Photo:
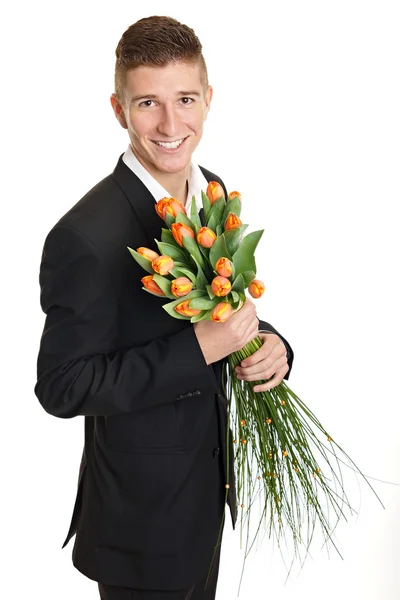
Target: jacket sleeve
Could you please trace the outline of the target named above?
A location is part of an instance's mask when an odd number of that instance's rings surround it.
[[[287,341],[273,326],[266,322],[259,319],[259,331],[271,332],[279,336],[286,347],[289,370],[284,377],[284,379],[289,379],[289,377],[292,367],[294,356],[293,350]]]
[[[41,305],[46,317],[38,355],[35,393],[44,409],[49,413],[58,417],[69,418],[79,415],[94,416],[118,415],[175,401],[186,396],[217,393],[217,384],[213,371],[206,363],[193,327],[189,326],[173,335],[156,339],[146,345],[124,349],[115,349],[116,330],[118,322],[118,309],[110,274],[110,267],[106,265],[90,241],[70,227],[57,225],[50,232],[45,241],[40,269]]]

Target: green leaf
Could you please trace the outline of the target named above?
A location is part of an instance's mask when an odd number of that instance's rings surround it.
[[[196,285],[197,288],[196,281],[196,276],[193,272],[186,268],[182,267],[174,267],[174,268],[170,270],[170,273],[176,278],[183,276],[187,277],[193,283],[191,284]]]
[[[244,232],[248,226],[247,224],[244,224],[239,227],[233,230],[225,231],[224,233],[226,241],[227,247],[231,255],[235,253],[239,246]]]
[[[194,233],[196,233],[196,229],[195,225],[184,213],[180,211],[177,215],[175,219],[175,223],[182,223],[186,225],[192,229]]]
[[[226,242],[225,234],[223,234],[217,238],[214,243],[210,249],[209,257],[209,261],[213,269],[215,269],[215,265],[218,259],[222,257],[227,258],[232,261],[232,257],[228,250]]]
[[[141,267],[147,272],[151,274],[155,273],[151,265],[151,261],[140,254],[136,251],[129,247],[127,247],[129,251],[132,256]]]
[[[232,285],[231,292],[234,291],[238,292],[239,294],[242,293],[244,294],[245,287],[244,286],[244,280],[242,274],[239,274],[234,281]]]
[[[233,290],[233,292],[231,289],[232,298],[235,303],[239,301],[240,301],[240,297],[238,293],[237,292]]]
[[[172,317],[184,320],[191,320],[191,317],[188,317],[181,315],[174,310],[175,306],[184,301],[202,296],[204,296],[204,291],[198,290],[192,290],[189,294],[182,298],[180,298],[172,302],[167,303],[163,305],[163,309]]]
[[[163,228],[162,227],[161,234],[161,241],[165,243],[168,243],[175,246],[179,249],[180,247],[179,245],[174,238],[171,231],[169,229]]]
[[[211,229],[215,234],[216,232],[216,230],[220,223],[215,213],[211,213],[208,219],[207,220],[207,227]]]
[[[210,201],[204,191],[202,189],[201,193],[202,197],[202,203],[204,211],[204,215],[207,223],[207,219],[209,211],[211,207],[211,205]]]
[[[200,245],[198,246],[200,251],[205,258],[207,263],[208,263],[209,260],[210,248],[206,248]]]
[[[165,222],[168,228],[171,229],[172,224],[175,223],[175,217],[169,213],[166,213],[166,215]]]
[[[196,233],[197,235],[199,229],[202,227],[199,215],[198,214],[195,196],[193,194],[192,199],[190,213],[190,218],[196,228]]]
[[[214,308],[220,301],[218,298],[214,298],[213,300],[206,297],[198,297],[200,298],[195,298],[190,301],[190,307],[195,309],[204,310],[209,310]]]
[[[223,215],[221,219],[222,223],[224,224],[228,216],[231,212],[235,214],[239,217],[240,217],[242,207],[241,200],[237,197],[231,200],[227,200],[226,205],[224,209]]]
[[[206,285],[206,289],[208,294],[210,298],[210,299],[214,299],[216,297],[214,293],[211,291],[211,287],[210,285]]]
[[[246,271],[252,271],[256,272],[256,266],[254,254],[256,248],[264,230],[260,230],[251,233],[244,237],[239,247],[233,256],[233,261],[237,274]]]
[[[217,225],[216,232],[217,236],[218,236],[222,235],[223,231],[222,227],[221,225]]]
[[[197,268],[196,285],[197,289],[201,289],[206,290],[206,287],[209,283],[203,271],[202,267],[198,261],[197,260],[195,256],[191,255],[195,263]]]
[[[205,266],[205,262],[196,240],[187,235],[183,237],[183,242],[185,250],[191,255],[193,255],[197,260],[203,269]]]
[[[207,226],[209,226],[208,223],[213,214],[215,216],[217,224],[216,226],[221,223],[224,212],[226,207],[225,198],[221,197],[212,204],[207,218]]]
[[[171,281],[170,281],[163,276],[162,276],[158,274],[153,275],[153,279],[161,289],[167,297],[174,299],[176,298],[171,292]]]
[[[257,274],[253,271],[248,270],[250,271],[245,271],[241,273],[243,277],[244,281],[244,285],[246,289],[252,281],[255,279],[256,275]]]
[[[204,310],[205,311],[201,311],[198,315],[195,315],[190,319],[192,323],[195,323],[199,321],[203,320],[204,316],[206,315],[208,311]]]
[[[212,320],[212,313],[214,309],[210,309],[204,314],[202,320]]]
[[[161,254],[170,256],[174,261],[187,262],[188,257],[182,250],[177,248],[171,244],[162,242],[157,242],[157,244]]]

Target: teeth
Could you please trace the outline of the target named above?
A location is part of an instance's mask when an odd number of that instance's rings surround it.
[[[167,149],[173,149],[179,147],[184,140],[183,139],[172,142],[155,142],[159,145]]]

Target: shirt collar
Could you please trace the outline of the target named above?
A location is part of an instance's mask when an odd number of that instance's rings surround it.
[[[147,188],[157,202],[164,197],[170,197],[171,195],[143,166],[132,151],[131,145],[129,145],[122,158],[124,162],[142,182]],[[208,184],[199,166],[192,163],[189,178],[188,193],[185,205],[186,211],[190,212],[192,197],[194,195],[196,199],[197,210],[199,211],[202,206],[201,191],[206,191]]]

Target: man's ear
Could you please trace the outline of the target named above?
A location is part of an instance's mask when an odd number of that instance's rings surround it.
[[[205,110],[205,114],[204,121],[207,117],[208,113],[210,109],[211,102],[213,94],[213,90],[212,86],[208,86],[207,92],[205,98],[206,109]]]
[[[117,97],[115,93],[113,93],[110,98],[110,101],[115,115],[118,121],[123,128],[126,129],[128,128],[125,117],[124,113],[123,108]]]

